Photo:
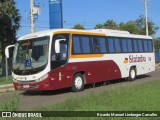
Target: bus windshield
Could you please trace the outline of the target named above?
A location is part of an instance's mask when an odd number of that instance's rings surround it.
[[[28,40],[19,41],[16,43],[15,48],[13,59],[13,72],[18,75],[29,75],[37,73],[41,71],[46,67],[48,59],[49,40],[49,37],[40,37],[42,38],[26,39]]]

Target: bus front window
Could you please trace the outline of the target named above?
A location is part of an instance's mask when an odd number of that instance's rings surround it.
[[[15,48],[13,60],[13,72],[18,75],[29,75],[37,73],[41,71],[46,67],[48,59],[49,40],[49,37],[40,37],[42,38],[27,39],[29,40],[19,41],[17,42]]]

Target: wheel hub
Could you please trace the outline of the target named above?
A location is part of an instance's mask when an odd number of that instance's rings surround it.
[[[82,78],[80,77],[76,77],[75,82],[75,87],[79,89],[82,87]]]
[[[131,73],[131,78],[135,78],[135,74],[136,74],[134,70],[132,68]]]

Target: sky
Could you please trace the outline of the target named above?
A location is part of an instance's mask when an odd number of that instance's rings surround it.
[[[126,22],[137,19],[140,15],[145,15],[144,6],[144,0],[62,0],[63,2],[63,18],[64,28],[71,28],[76,24],[80,24],[84,25],[86,29],[93,29],[96,25],[97,24],[101,24],[108,20],[108,19],[112,19],[118,23],[122,22]],[[30,9],[30,0],[15,0],[17,8],[18,8],[21,16],[21,27],[19,31],[18,32],[17,37],[30,33],[30,21],[29,17]],[[40,4],[41,10],[41,14],[35,21],[35,31],[48,30],[49,28],[49,0],[34,0],[35,4]],[[151,21],[155,23],[155,25],[160,27],[160,0],[148,0],[148,16]],[[155,36],[153,37],[160,37],[160,29]]]

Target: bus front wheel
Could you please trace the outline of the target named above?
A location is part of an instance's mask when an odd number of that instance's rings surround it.
[[[135,80],[136,78],[136,68],[135,67],[131,67],[129,73],[129,77],[127,78],[131,81]]]
[[[72,83],[72,91],[77,92],[79,92],[83,90],[84,88],[84,79],[82,74],[78,73],[74,75]]]

